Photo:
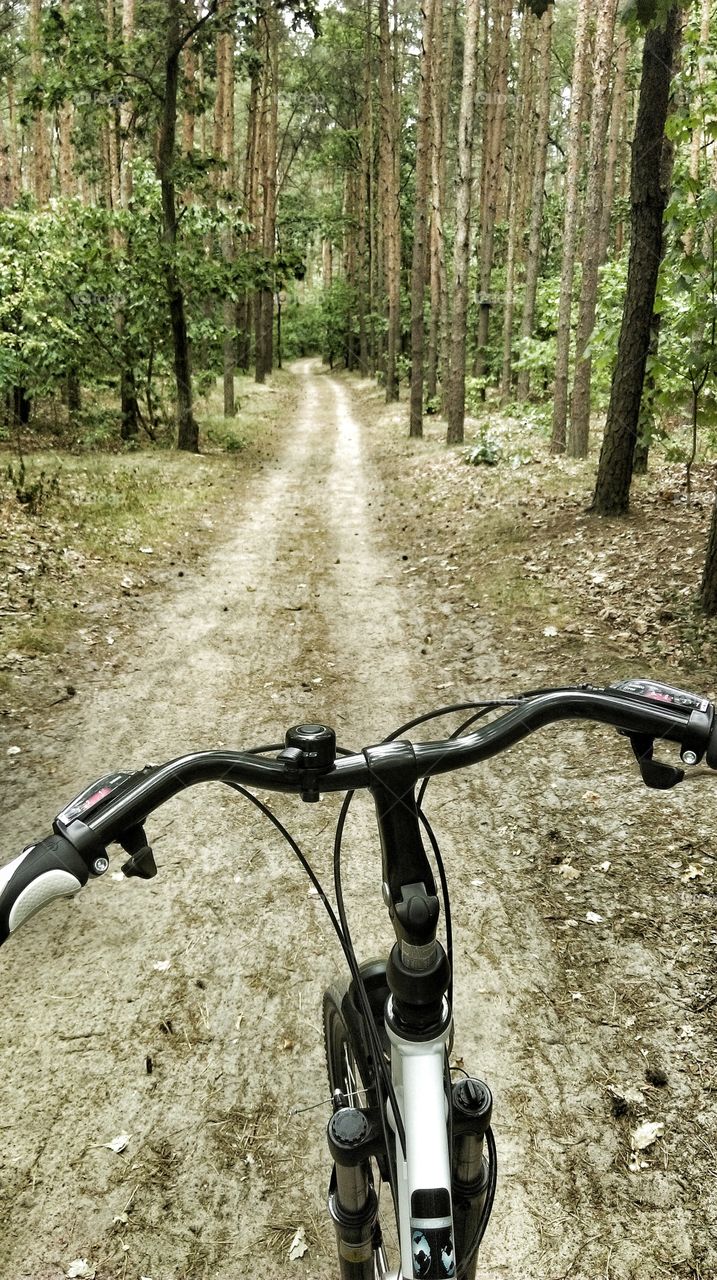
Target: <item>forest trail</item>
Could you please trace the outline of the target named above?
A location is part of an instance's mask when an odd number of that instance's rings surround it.
[[[150,824],[160,875],[149,885],[110,877],[32,921],[2,952],[0,1247],[3,1280],[61,1280],[73,1259],[87,1259],[98,1280],[235,1280],[256,1272],[256,1254],[265,1255],[264,1275],[334,1276],[332,1229],[324,1212],[327,1172],[324,1133],[328,1112],[321,1035],[321,990],[342,967],[339,949],[303,875],[257,813],[218,788],[184,795]],[[438,703],[445,672],[424,656],[432,602],[402,569],[402,549],[380,524],[376,472],[346,383],[303,361],[297,414],[285,427],[281,458],[260,476],[234,528],[205,564],[168,589],[155,616],[128,640],[126,668],[39,727],[4,817],[3,856],[10,857],[82,784],[110,769],[224,744],[240,747],[275,740],[288,724],[314,717],[333,723],[344,746],[376,741],[404,718]],[[686,1258],[691,1250],[688,1223],[673,1197],[647,1205],[653,1236],[647,1251],[617,1137],[596,1106],[604,1046],[589,1027],[574,1035],[562,1010],[568,978],[543,924],[543,903],[518,891],[512,816],[527,800],[519,763],[515,771],[441,784],[438,824],[455,899],[457,1055],[494,1088],[501,1169],[496,1208],[482,1255],[483,1278],[655,1280],[655,1257]],[[350,829],[345,886],[358,950],[367,957],[391,942],[380,900],[379,864],[364,803]],[[315,808],[286,801],[276,808],[330,882],[332,801]],[[310,1248],[302,1263],[284,1264],[293,1233],[302,1225]],[[119,1156],[105,1145],[120,1133],[129,1137]],[[489,642],[476,626],[476,654]]]

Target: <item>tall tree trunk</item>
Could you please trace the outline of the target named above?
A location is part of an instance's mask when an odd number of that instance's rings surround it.
[[[182,114],[182,133],[181,150],[183,157],[189,158],[193,156],[195,144],[196,123],[197,87],[197,58],[193,42],[191,40],[186,47],[184,59],[184,108]],[[190,6],[190,13],[193,17],[193,6]]]
[[[629,194],[631,162],[631,148],[630,139],[634,130],[632,122],[635,114],[633,108],[634,92],[626,92],[620,128],[620,134],[618,146],[618,164],[617,191],[619,202],[619,211],[615,226],[614,241],[614,253],[617,258],[623,252],[625,236],[625,221],[622,211],[628,202]]]
[[[673,148],[664,135],[669,105],[671,79],[680,39],[680,7],[674,6],[668,13],[663,29],[651,27],[645,38],[639,101],[634,140],[631,182],[631,240],[626,293],[616,362],[592,508],[599,515],[622,515],[627,512],[646,361],[648,352],[657,280],[663,245],[663,214],[669,194]]]
[[[581,288],[576,336],[575,368],[571,406],[569,453],[575,457],[586,457],[588,449],[590,406],[591,361],[588,346],[595,320],[600,259],[603,196],[605,184],[606,137],[610,114],[610,79],[617,0],[601,0],[596,37],[587,184],[583,236]]]
[[[567,169],[565,183],[565,206],[562,241],[562,261],[558,323],[551,448],[552,453],[564,452],[566,432],[573,279],[578,233],[578,203],[582,148],[581,121],[583,113],[587,66],[586,51],[591,7],[590,0],[578,0],[569,124]]]
[[[416,186],[414,220],[414,239],[411,278],[411,366],[410,437],[421,437],[423,433],[424,340],[424,297],[426,281],[428,204],[428,187],[430,159],[431,114],[433,43],[437,10],[440,13],[440,0],[422,0],[422,28],[416,152]]]
[[[701,0],[701,8],[699,50],[696,69],[696,84],[691,88],[695,98],[695,114],[698,118],[692,129],[690,144],[689,173],[693,188],[689,195],[690,202],[695,203],[700,173],[700,161],[703,144],[703,127],[706,106],[704,97],[707,59],[710,29],[710,16],[711,0]],[[693,228],[689,227],[684,236],[684,247],[686,255],[690,255],[694,252],[695,237]]]
[[[121,437],[125,440],[135,439],[139,432],[139,412],[134,349],[127,332],[125,307],[120,306],[114,317],[119,340],[120,372]],[[117,178],[111,185],[123,211],[129,210],[133,189],[132,162],[134,149],[133,106],[126,87],[133,82],[128,78],[125,84],[119,115],[119,133],[115,160],[119,167]],[[135,31],[135,0],[123,0],[121,25],[123,54],[126,65],[132,66],[132,47]],[[115,233],[113,246],[118,258],[126,257],[130,249],[124,230]],[[114,21],[114,13],[108,11],[108,19]]]
[[[110,100],[107,110],[107,153],[108,167],[107,186],[110,210],[117,212],[121,206],[120,181],[120,133],[119,110],[116,101]],[[106,34],[108,45],[112,48],[115,38],[115,24],[116,20],[114,0],[106,0]]]
[[[262,191],[261,205],[262,221],[261,250],[264,263],[264,281],[259,292],[256,313],[256,380],[262,383],[273,368],[273,287],[271,263],[275,252],[278,84],[279,17],[272,2],[262,17],[265,28],[265,57],[263,67],[264,87],[262,109],[261,185]]]
[[[466,0],[462,85],[458,134],[456,201],[456,230],[453,260],[454,289],[453,296],[449,388],[447,399],[447,444],[462,443],[464,436],[466,349],[466,325],[468,306],[469,266],[470,252],[473,142],[478,52],[478,33],[480,13],[480,0]]]
[[[477,377],[485,378],[487,366],[487,350],[492,303],[491,290],[496,216],[505,174],[504,160],[507,94],[510,53],[510,34],[513,11],[511,0],[491,0],[492,25],[489,45],[483,133],[479,259],[478,317],[474,370]],[[485,17],[488,23],[488,6]]]
[[[180,53],[182,48],[180,24],[181,0],[166,0],[167,10],[165,33],[165,70],[163,104],[157,154],[157,168],[160,181],[163,219],[162,230],[165,253],[165,276],[171,321],[176,389],[177,446],[182,450],[197,452],[199,444],[198,427],[194,418],[189,347],[184,296],[176,260],[177,220],[174,169]]]
[[[445,95],[443,71],[444,51],[444,17],[442,0],[439,0],[435,21],[433,49],[431,116],[429,262],[430,306],[426,371],[426,394],[434,408],[437,395],[439,359],[441,340],[442,302],[442,290],[445,275],[443,226],[445,209],[444,190],[440,176],[445,173],[445,141],[443,135],[444,112],[443,108]]]
[[[51,179],[51,158],[45,111],[41,105],[35,109],[32,125],[32,188],[38,204],[45,205],[50,197]],[[32,75],[38,85],[43,83],[42,15],[43,9],[43,0],[30,0],[29,13],[30,57]]]
[[[605,168],[605,177],[599,243],[599,260],[601,264],[607,259],[610,240],[610,227],[615,189],[619,149],[620,133],[623,116],[627,82],[627,70],[632,41],[624,30],[619,33],[612,98]]]
[[[526,261],[524,298],[521,319],[521,340],[524,344],[533,336],[538,278],[540,270],[541,248],[541,234],[548,142],[550,107],[550,80],[553,15],[554,6],[549,4],[539,20],[538,55],[538,98],[530,209],[530,220]],[[526,400],[529,394],[530,376],[528,368],[522,368],[518,373],[517,394],[519,400]]]
[[[20,150],[16,129],[16,117],[14,95],[14,84],[12,79],[9,75],[6,79],[6,87],[8,107],[7,127],[0,138],[0,149],[2,156],[1,180],[2,184],[2,202],[3,206],[14,204],[21,190],[21,176],[19,159]]]
[[[13,142],[8,136],[5,125],[4,114],[0,106],[0,208],[7,208],[14,203],[16,195],[15,190],[13,160]]]
[[[234,135],[234,31],[228,24],[226,30],[220,30],[217,39],[217,91],[215,103],[215,151],[221,162],[218,178],[220,202],[224,206],[228,222],[222,232],[222,254],[229,274],[236,255],[236,250],[232,226],[233,220],[235,178]],[[223,341],[223,386],[224,418],[234,418],[236,411],[234,383],[237,361],[237,308],[233,297],[227,294],[222,303],[224,336]],[[229,12],[228,0],[219,0],[217,12],[219,20],[226,19]]]
[[[503,353],[501,379],[501,402],[504,406],[509,403],[512,393],[513,323],[518,266],[523,236],[524,195],[527,184],[526,174],[533,152],[534,131],[531,127],[532,95],[531,75],[535,52],[536,18],[527,6],[522,15],[519,68],[516,89],[516,109],[514,118],[508,222],[508,236],[503,323]]]
[[[134,154],[134,126],[133,121],[134,105],[128,91],[128,82],[124,87],[119,114],[120,170],[120,202],[122,209],[128,209],[132,197],[133,187],[132,165]],[[124,56],[130,66],[132,59],[132,45],[135,33],[135,0],[122,0],[122,40]]]
[[[440,205],[445,214],[447,207],[447,165],[448,149],[447,140],[450,136],[452,91],[455,59],[455,39],[457,15],[457,0],[444,0],[448,7],[444,44],[443,71],[441,91],[441,131],[442,145],[439,163]],[[439,262],[440,303],[441,310],[439,356],[441,396],[441,409],[445,415],[447,403],[450,362],[450,336],[451,302],[448,274],[445,237],[442,238]]]
[[[379,22],[379,93],[380,115],[379,154],[379,180],[384,270],[384,287],[387,303],[387,332],[385,369],[386,402],[390,403],[398,399],[397,359],[400,334],[400,228],[399,192],[396,179],[398,171],[394,61],[389,28],[388,0],[378,0]]]
[[[245,216],[251,228],[244,240],[244,249],[248,256],[256,252],[259,215],[257,205],[257,187],[258,183],[257,150],[260,95],[260,75],[258,69],[254,63],[251,74],[249,99],[247,110],[247,125],[244,164],[243,194]],[[238,349],[238,362],[241,369],[248,373],[251,360],[251,343],[254,313],[253,294],[248,288],[241,299],[238,323],[239,334]],[[252,44],[256,43],[257,33],[255,27],[252,36]]]

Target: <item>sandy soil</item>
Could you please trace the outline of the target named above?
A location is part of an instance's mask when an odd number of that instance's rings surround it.
[[[81,1258],[98,1280],[224,1280],[295,1273],[321,1280],[334,1274],[332,1229],[323,1210],[328,1174],[323,1134],[329,1111],[321,1037],[320,992],[340,968],[340,952],[317,899],[288,851],[253,810],[218,787],[187,794],[158,815],[149,829],[161,872],[150,885],[108,877],[35,919],[3,949],[0,1066],[0,1276],[5,1280],[58,1280]],[[644,1280],[717,1277],[717,1169],[714,1047],[701,1018],[714,1000],[714,899],[684,874],[710,845],[715,791],[653,797],[635,787],[623,744],[607,733],[564,730],[532,742],[469,777],[437,781],[432,808],[447,862],[456,928],[456,1055],[494,1088],[501,1169],[497,1205],[482,1255],[484,1280]],[[463,615],[432,577],[430,555],[417,565],[390,489],[391,462],[350,385],[307,362],[299,366],[299,410],[285,427],[280,459],[259,478],[227,538],[200,567],[169,585],[125,645],[125,660],[105,683],[77,684],[80,697],[13,732],[22,755],[7,758],[2,853],[9,859],[85,783],[109,769],[171,757],[189,748],[277,741],[287,726],[310,716],[335,724],[340,742],[353,748],[379,739],[401,719],[445,700],[531,685],[530,654],[501,668],[488,624]],[[358,950],[366,956],[389,946],[368,804],[352,818],[345,884]],[[335,803],[307,806],[289,801],[276,806],[328,882]],[[665,1134],[630,1171],[630,1135],[643,1120],[664,1120]],[[288,1262],[289,1244],[302,1225],[310,1248],[300,1261]],[[130,1137],[121,1155],[105,1145],[121,1133]]]

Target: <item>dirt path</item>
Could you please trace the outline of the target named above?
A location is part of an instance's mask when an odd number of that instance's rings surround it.
[[[31,922],[0,954],[3,991],[0,1058],[0,1276],[5,1280],[60,1280],[74,1259],[87,1259],[98,1280],[234,1280],[254,1274],[332,1277],[332,1231],[325,1217],[327,1104],[320,1022],[320,991],[340,968],[339,948],[301,872],[257,816],[219,788],[186,795],[156,818],[151,829],[161,875],[149,885],[107,878]],[[298,366],[300,412],[286,427],[282,457],[260,479],[234,530],[201,571],[185,574],[130,646],[122,672],[26,732],[7,790],[1,849],[8,858],[84,783],[109,768],[169,757],[188,748],[263,743],[307,716],[332,722],[348,747],[375,740],[409,714],[460,694],[449,613],[432,617],[429,584],[406,574],[400,526],[384,493],[348,387],[308,362]],[[628,975],[633,991],[655,964],[660,945],[634,931],[621,959],[605,927],[586,940],[569,931],[558,945],[545,889],[556,812],[592,782],[587,757],[569,738],[565,757],[552,747],[538,766],[518,752],[511,772],[487,770],[468,784],[441,783],[435,807],[455,899],[458,1037],[455,1051],[494,1087],[502,1167],[498,1205],[483,1254],[484,1280],[654,1280],[657,1276],[712,1277],[703,1219],[684,1170],[672,1175],[664,1160],[637,1183],[627,1169],[626,1134],[606,1108],[605,1086],[616,1078],[641,1086],[655,1112],[666,1108],[637,1072],[645,1070],[619,982]],[[349,905],[367,956],[390,943],[380,899],[377,855],[367,836],[369,807],[359,805],[347,875]],[[335,805],[303,806],[276,805],[328,881]],[[626,810],[589,812],[585,836],[625,835]],[[615,994],[610,1018],[590,996],[589,975],[597,963]],[[296,1227],[305,1228],[309,1249],[302,1262],[284,1263]],[[489,636],[475,625],[474,652],[488,651]],[[121,1133],[130,1137],[122,1155],[104,1145]],[[674,1113],[689,1095],[687,1084],[669,1099]],[[481,657],[481,677],[491,675],[491,659]]]

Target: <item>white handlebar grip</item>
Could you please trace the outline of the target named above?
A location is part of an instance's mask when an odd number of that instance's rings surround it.
[[[58,898],[74,895],[87,881],[88,869],[84,859],[64,837],[53,835],[26,850],[5,867],[0,868],[0,942],[43,907]]]

